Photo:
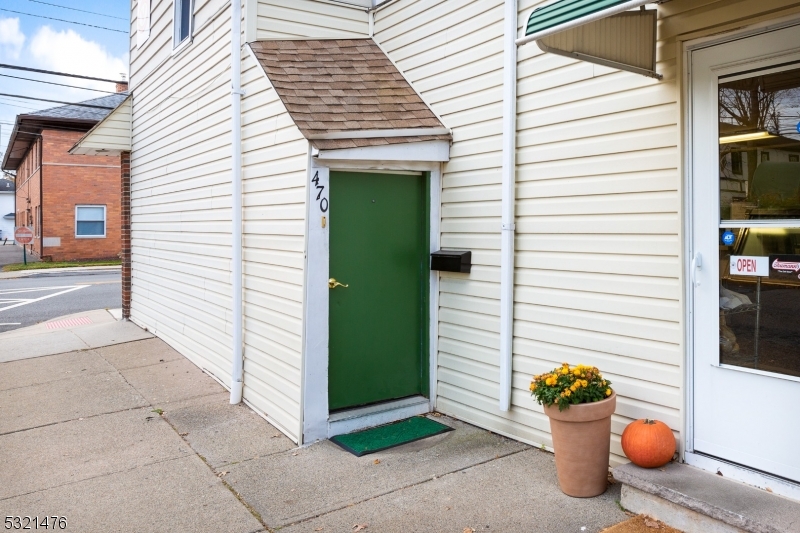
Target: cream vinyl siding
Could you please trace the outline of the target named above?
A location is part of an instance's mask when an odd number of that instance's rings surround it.
[[[142,48],[131,46],[132,114],[131,194],[132,226],[132,319],[166,341],[189,359],[227,384],[230,380],[231,354],[231,245],[230,24],[229,11],[222,0],[209,0],[200,8],[219,14],[198,29],[191,44],[177,54],[172,55],[172,2],[154,2],[150,37]]]
[[[474,267],[471,275],[441,274],[437,410],[528,442],[550,446],[549,422],[527,392],[531,375],[549,370],[563,361],[597,365],[613,383],[620,399],[612,423],[612,465],[624,462],[618,436],[631,420],[646,417],[662,419],[678,435],[682,425],[684,338],[682,271],[682,225],[677,52],[681,36],[697,37],[777,15],[774,10],[785,6],[785,13],[800,11],[799,2],[676,0],[659,6],[658,71],[665,76],[662,81],[541,52],[534,43],[520,47],[518,62],[518,104],[515,307],[512,410],[505,414],[498,410],[499,306],[500,159],[502,60],[502,2],[408,1],[393,2],[375,14],[375,38],[454,133],[451,161],[444,166],[442,200],[442,247],[472,250]],[[518,27],[523,28],[531,11],[543,2],[520,0]]]
[[[260,66],[250,54],[246,52],[242,68],[242,85],[246,95],[242,102],[242,137],[243,165],[245,327],[244,398],[297,443],[301,440],[301,381],[304,256],[305,240],[305,187],[308,156],[308,144],[292,120]]]
[[[440,411],[487,428],[531,442],[543,442],[546,434],[531,421],[530,409],[513,411],[505,415],[498,411],[499,371],[499,277],[502,96],[503,30],[503,2],[499,0],[458,1],[400,0],[376,11],[374,26],[374,38],[453,133],[450,161],[444,165],[441,214],[441,248],[472,250],[472,274],[441,273],[436,408]]]
[[[333,2],[310,0],[259,0],[257,7],[256,35],[258,40],[289,39],[325,39],[368,38],[369,24],[367,11],[364,7],[342,5]]]
[[[680,187],[676,71],[659,57],[656,69],[666,77],[663,81],[544,53],[534,44],[520,47],[518,68],[517,243],[513,402],[516,409],[525,410],[538,429],[547,429],[547,422],[527,392],[531,374],[546,372],[562,361],[595,365],[611,380],[618,395],[617,411],[612,418],[612,465],[626,461],[618,439],[628,422],[640,418],[655,418],[665,422],[677,433],[681,429],[683,344]],[[521,1],[520,26],[538,2]]]
[[[117,152],[131,150],[131,101],[130,97],[125,100],[105,118],[100,122],[82,138],[70,152],[74,154],[82,154],[99,155],[94,151],[99,149]]]

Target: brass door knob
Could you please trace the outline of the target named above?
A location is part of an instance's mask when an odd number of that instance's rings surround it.
[[[344,288],[348,288],[349,286],[350,285],[340,283],[336,280],[334,278],[330,278],[328,281],[328,285],[330,289],[333,289],[340,286]]]

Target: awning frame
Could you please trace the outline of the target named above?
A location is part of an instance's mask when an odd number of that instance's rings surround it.
[[[544,39],[536,40],[537,46],[544,52],[571,58],[616,69],[630,72],[659,80],[663,80],[663,75],[653,70],[639,67],[629,64],[598,57],[592,55],[579,52],[561,50],[556,48],[553,48],[545,44]],[[652,64],[655,65],[655,46],[653,46],[653,53]],[[654,36],[656,30],[654,26]],[[653,24],[656,24],[654,19]]]
[[[656,0],[630,0],[621,4],[591,14],[583,17],[577,18],[561,25],[551,27],[539,32],[525,36],[516,40],[516,44],[520,46],[535,41],[544,37],[593,22],[620,13],[643,6],[650,3],[663,3]],[[539,7],[530,14],[533,14],[538,10],[562,0],[556,0],[549,4]]]

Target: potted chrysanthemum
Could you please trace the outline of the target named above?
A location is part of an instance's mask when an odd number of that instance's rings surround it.
[[[616,396],[609,381],[604,378],[596,367],[564,363],[551,372],[533,377],[530,387],[531,392],[539,404],[543,405],[545,414],[549,417],[559,484],[565,494],[575,497],[594,497],[606,491],[609,460],[611,418],[616,406]]]

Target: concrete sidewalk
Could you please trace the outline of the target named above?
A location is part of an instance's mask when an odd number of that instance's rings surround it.
[[[102,309],[69,315],[27,327],[0,333],[0,363],[21,359],[38,357],[79,350],[95,348],[150,338],[153,336],[130,322],[121,321],[121,310],[108,310]]]
[[[65,516],[71,531],[140,531],[247,532],[268,531],[307,532],[348,532],[364,525],[363,532],[492,532],[597,532],[628,517],[618,508],[619,485],[612,485],[603,497],[573,500],[559,491],[552,455],[444,416],[435,417],[456,431],[357,459],[328,441],[300,448],[245,405],[230,406],[227,392],[214,380],[159,339],[139,330],[143,339],[0,363],[0,508],[2,516]],[[82,339],[119,338],[118,327],[135,328],[131,323],[111,321],[95,325],[91,335],[74,328],[72,333]],[[19,337],[33,347],[46,331],[31,329]],[[6,334],[0,337],[0,347],[7,342]]]

